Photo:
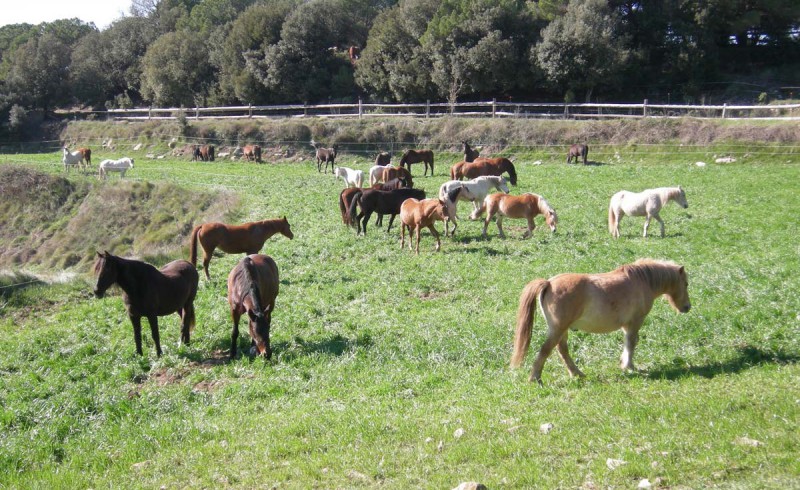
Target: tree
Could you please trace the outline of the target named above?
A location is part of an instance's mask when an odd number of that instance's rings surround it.
[[[16,94],[16,100],[22,105],[40,108],[46,112],[54,106],[69,100],[68,69],[70,62],[70,49],[52,33],[46,32],[40,36],[31,38],[10,55],[10,72],[8,78],[8,87],[10,91]]]
[[[159,106],[178,105],[191,106],[201,104],[208,91],[213,76],[208,59],[207,49],[203,37],[198,33],[180,31],[165,34],[158,38],[148,49],[142,61],[142,79],[141,88],[143,97]]]

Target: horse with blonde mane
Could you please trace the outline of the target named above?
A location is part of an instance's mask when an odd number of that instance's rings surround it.
[[[521,294],[510,364],[512,368],[520,367],[529,348],[537,300],[547,325],[547,334],[533,365],[529,380],[542,384],[541,377],[544,364],[553,349],[557,349],[570,375],[574,377],[584,376],[569,355],[567,340],[569,329],[593,333],[610,333],[621,328],[625,334],[620,364],[623,370],[634,370],[633,355],[639,336],[639,331],[656,298],[665,295],[673,309],[684,314],[690,310],[691,305],[688,293],[688,280],[684,267],[669,261],[658,261],[650,259],[641,259],[632,264],[624,265],[611,272],[598,274],[565,273],[546,279],[537,279],[528,283]]]
[[[412,240],[411,236],[413,227],[416,237],[416,245],[415,252],[419,255],[419,244],[422,227],[427,227],[436,240],[435,250],[439,252],[441,245],[440,236],[433,225],[437,221],[445,221],[448,217],[452,219],[455,214],[455,202],[463,188],[459,187],[450,191],[444,199],[426,199],[420,200],[413,198],[405,199],[400,208],[401,230],[401,250],[404,246],[406,227],[409,234],[409,249],[412,249]]]
[[[608,227],[613,237],[620,238],[619,225],[624,215],[635,216],[646,216],[642,237],[646,237],[651,218],[655,218],[660,224],[661,237],[665,237],[665,230],[664,223],[659,214],[661,208],[670,201],[674,201],[685,209],[689,207],[684,190],[679,186],[677,187],[665,187],[645,190],[639,193],[635,193],[623,190],[613,195],[610,201],[608,215]]]
[[[207,279],[210,280],[208,267],[214,250],[219,247],[224,253],[245,253],[249,255],[257,254],[263,246],[266,240],[278,232],[292,240],[294,235],[285,216],[282,218],[246,223],[239,225],[229,225],[217,222],[207,223],[196,226],[193,230],[190,241],[190,262],[196,266],[197,262],[197,244],[198,240],[203,250],[203,267]]]
[[[487,228],[493,216],[497,215],[497,224],[500,238],[506,238],[502,226],[503,217],[516,218],[526,218],[529,229],[523,234],[523,238],[531,237],[535,226],[534,218],[539,214],[543,215],[552,232],[556,231],[558,220],[556,212],[544,198],[537,194],[527,193],[517,196],[500,193],[495,193],[485,197],[482,207],[475,212],[475,220],[484,212],[488,212],[483,227],[483,237],[487,238]]]

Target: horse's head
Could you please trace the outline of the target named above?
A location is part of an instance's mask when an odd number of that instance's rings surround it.
[[[679,192],[676,196],[675,201],[685,209],[688,208],[688,202],[686,198],[685,191],[679,186],[678,188]]]
[[[556,213],[554,209],[550,208],[545,215],[546,222],[549,227],[554,234],[555,234],[558,222],[558,218]]]
[[[103,253],[97,252],[97,258],[94,265],[94,271],[97,276],[97,280],[93,292],[97,298],[102,298],[107,290],[117,281],[118,274],[116,258],[107,251]]]
[[[498,179],[496,187],[497,189],[502,191],[507,194],[510,192],[505,177],[501,177]]]
[[[134,168],[134,159],[132,158],[128,159],[130,160],[130,167],[131,169]]]
[[[691,309],[691,304],[688,292],[688,277],[684,267],[680,266],[677,272],[677,278],[672,281],[672,286],[666,293],[670,305],[677,311],[682,313],[686,313]]]
[[[294,236],[289,224],[287,218],[284,216],[281,221],[281,225],[280,233],[292,240]]]
[[[270,359],[272,354],[269,337],[270,333],[271,317],[271,310],[269,305],[265,311],[255,311],[248,309],[247,313],[249,317],[249,330],[251,339],[254,341],[258,354]]]

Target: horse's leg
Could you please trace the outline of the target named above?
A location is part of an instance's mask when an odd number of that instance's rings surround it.
[[[583,377],[584,375],[575,364],[569,354],[567,341],[568,337],[568,331],[563,334],[561,339],[557,345],[558,352],[568,371],[572,377]]]
[[[387,233],[390,232],[392,225],[396,215],[395,214],[391,214],[389,222],[389,224],[386,231]]]
[[[529,379],[530,382],[535,381],[542,386],[541,376],[544,364],[554,348],[559,344],[562,333],[551,327],[552,328],[548,328],[548,335],[546,339],[543,343],[535,359]]]
[[[490,222],[494,214],[494,213],[491,209],[487,209],[487,215],[485,220],[484,221],[483,229],[482,234],[483,238],[487,238],[487,229]]]
[[[156,347],[157,356],[161,358],[162,352],[160,342],[160,336],[158,326],[158,317],[155,315],[151,315],[147,317],[150,325],[152,338]]]
[[[527,220],[528,230],[523,234],[523,238],[527,238],[532,236],[535,225],[533,216],[526,216]]]
[[[418,256],[419,252],[419,247],[421,231],[421,226],[419,223],[415,224],[415,229],[416,241],[415,252]]]
[[[181,342],[187,345],[190,343],[191,320],[194,316],[194,310],[193,303],[189,302],[181,311],[180,314],[182,322],[181,335]]]
[[[503,216],[498,214],[497,219],[497,226],[499,231],[499,235],[501,238],[505,238],[505,235],[502,226]]]
[[[209,266],[210,262],[213,252],[214,248],[212,246],[211,250],[207,250],[204,246],[203,249],[203,267],[205,274],[206,278],[210,281]]]
[[[665,226],[663,221],[660,217],[659,213],[654,213],[653,216],[659,223],[660,226],[661,236],[663,239],[665,236]]]
[[[645,219],[643,231],[643,237],[647,237],[647,232],[651,219],[651,215],[648,214]]]
[[[401,222],[400,227],[401,225],[401,251],[404,247],[405,235],[406,230],[406,226],[405,224]],[[411,236],[409,231],[409,238],[411,241]]]
[[[642,321],[634,322],[629,326],[623,326],[622,329],[625,334],[623,351],[620,360],[620,368],[626,371],[636,371],[633,362],[633,356],[635,348],[638,342],[639,337],[638,333],[642,323]]]
[[[239,312],[234,309],[231,310],[231,315],[233,322],[233,327],[231,335],[231,341],[230,358],[233,359],[237,356],[237,342],[239,334],[239,323],[241,315]]]
[[[143,355],[142,347],[141,330],[141,316],[136,316],[130,315],[129,317],[131,322],[133,326],[135,345],[137,354],[141,356]]]
[[[439,233],[437,231],[432,222],[432,224],[428,225],[428,227],[434,237],[435,237],[436,241],[436,246],[434,250],[439,251],[441,246],[440,237]]]
[[[382,227],[382,224],[383,214],[379,213],[377,213],[376,224],[376,226],[381,227]]]

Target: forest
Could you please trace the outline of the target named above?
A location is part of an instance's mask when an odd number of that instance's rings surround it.
[[[64,19],[38,25],[16,24],[0,27],[0,122],[11,135],[35,112],[46,115],[59,108],[191,107],[195,106],[370,101],[446,101],[488,99],[527,101],[640,101],[644,98],[664,103],[760,102],[792,97],[800,88],[800,4],[795,0],[527,0],[132,0],[129,13],[102,30],[78,18]]]

